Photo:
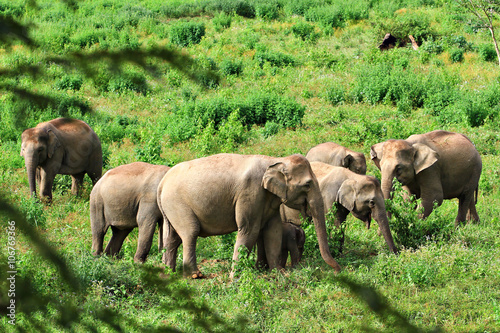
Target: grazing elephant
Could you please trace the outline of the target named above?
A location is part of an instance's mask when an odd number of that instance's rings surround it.
[[[27,171],[30,193],[36,197],[36,185],[35,181],[39,183],[40,189],[40,198],[52,201],[52,186],[56,174],[66,174],[72,176],[72,194],[77,195],[82,185],[85,174],[89,175],[94,185],[102,175],[102,153],[101,144],[95,132],[84,122],[80,120],[64,118],[59,118],[39,124],[33,128],[26,129],[22,134],[21,154],[24,158]]]
[[[478,184],[482,168],[481,157],[472,142],[465,135],[438,130],[423,134],[413,135],[405,140],[391,140],[373,145],[371,149],[371,158],[381,171],[382,179],[382,189],[385,199],[390,198],[392,187],[392,181],[394,177],[400,182],[409,193],[421,199],[423,209],[423,219],[432,213],[434,202],[441,204],[444,199],[459,198],[459,204],[458,213],[455,221],[456,225],[464,221],[472,219],[478,221],[479,217],[475,205],[477,200]]]
[[[104,252],[108,255],[114,256],[119,252],[125,238],[134,228],[139,227],[137,251],[134,257],[135,262],[144,262],[150,250],[156,225],[162,226],[163,217],[158,207],[157,200],[157,187],[163,177],[170,168],[162,165],[154,165],[142,162],[137,162],[120,166],[110,170],[96,183],[90,195],[90,215],[92,234],[92,248],[95,256],[103,253],[103,240],[108,228],[111,227],[113,234]],[[159,235],[159,250],[162,249],[162,239]]]
[[[302,228],[291,223],[286,222],[282,224],[283,230],[281,250],[280,263],[280,267],[285,267],[288,257],[289,252],[290,254],[291,262],[291,266],[294,267],[301,259],[304,251],[305,239],[305,233]]]
[[[258,242],[258,248],[262,249],[270,269],[280,268],[279,258],[281,253],[282,225],[279,211],[281,203],[293,208],[301,210],[309,209],[313,218],[322,256],[325,261],[338,272],[341,268],[329,252],[325,223],[324,208],[318,183],[306,158],[301,155],[294,155],[282,158],[254,155],[220,154],[181,163],[172,168],[164,177],[158,187],[158,202],[164,217],[164,236],[166,247],[163,260],[174,271],[178,246],[183,242],[183,260],[184,274],[198,277],[202,276],[197,267],[195,250],[197,237],[203,237],[226,234],[237,231],[237,237],[232,260],[237,261],[240,246],[244,245],[250,251]],[[259,262],[265,261],[259,254],[258,258]]]
[[[380,233],[382,234],[390,250],[395,253],[397,252],[389,226],[384,198],[382,192],[380,183],[375,177],[366,175],[359,175],[343,167],[333,166],[319,162],[311,162],[311,167],[318,180],[321,192],[324,200],[325,210],[328,211],[335,203],[336,207],[335,226],[340,227],[350,212],[364,223],[369,230],[372,217],[378,224]],[[299,212],[285,208],[282,213],[283,218],[296,224],[300,222]],[[344,234],[341,237],[341,243],[343,243]]]
[[[335,166],[340,166],[348,169],[358,174],[365,175],[367,169],[365,156],[362,153],[356,152],[332,142],[327,142],[318,145],[310,149],[306,156],[307,159],[311,162],[321,162]]]

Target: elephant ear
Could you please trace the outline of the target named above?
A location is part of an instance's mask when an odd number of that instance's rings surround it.
[[[350,211],[353,211],[355,207],[356,193],[355,187],[356,183],[356,181],[351,179],[348,179],[343,182],[338,191],[337,194],[335,201],[338,202],[344,207]]]
[[[371,147],[370,156],[373,161],[377,167],[378,168],[380,169],[380,162],[382,158],[383,149],[385,142],[381,142],[383,143],[378,143],[374,145]]]
[[[413,165],[416,173],[418,173],[428,168],[438,161],[439,156],[437,152],[428,146],[424,144],[419,143],[415,143],[413,146],[415,149],[414,161]]]
[[[287,184],[286,171],[284,163],[278,162],[268,167],[265,172],[262,180],[262,184],[263,188],[280,197],[282,201],[286,201],[287,197]]]
[[[349,168],[350,165],[355,161],[354,157],[350,154],[349,154],[344,157],[342,166],[345,168]]]
[[[48,129],[47,131],[49,138],[48,137],[47,150],[47,154],[48,158],[52,158],[57,148],[61,146],[61,144],[59,140],[55,134],[51,129]]]

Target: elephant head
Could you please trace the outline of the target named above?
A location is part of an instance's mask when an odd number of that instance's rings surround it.
[[[388,140],[388,141],[376,144],[371,147],[371,158],[381,171],[382,181],[382,191],[385,199],[389,199],[392,191],[392,181],[395,177],[402,185],[407,186],[411,185],[415,180],[416,175],[435,164],[438,160],[438,153],[427,145],[420,143],[416,143],[412,144],[405,140]]]
[[[21,156],[23,156],[25,160],[25,165],[27,170],[30,192],[33,196],[36,196],[36,177],[37,167],[44,164],[47,160],[52,158],[56,150],[60,145],[56,135],[50,128],[31,128],[25,130],[22,134]]]
[[[340,203],[344,207],[350,211],[355,217],[365,222],[367,229],[369,229],[372,217],[378,223],[379,229],[389,247],[392,252],[397,253],[389,226],[384,199],[379,181],[375,177],[369,176],[363,176],[363,178],[355,179],[346,179],[341,185],[336,195],[335,201]]]
[[[331,255],[328,245],[325,220],[325,212],[323,199],[320,190],[318,181],[315,176],[307,159],[301,155],[293,155],[286,158],[281,159],[281,161],[271,165],[267,168],[262,181],[262,185],[265,189],[279,197],[283,204],[293,209],[300,210],[305,217],[306,210],[312,218],[314,223],[321,254],[324,260],[337,271],[340,271],[340,267]]]

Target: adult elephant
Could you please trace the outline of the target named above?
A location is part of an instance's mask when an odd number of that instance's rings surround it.
[[[328,247],[323,202],[317,181],[306,158],[301,155],[294,155],[282,158],[276,158],[258,155],[219,154],[178,164],[165,175],[158,187],[158,202],[166,224],[164,228],[167,249],[163,259],[166,265],[175,270],[177,249],[182,241],[183,247],[183,260],[184,274],[196,277],[202,276],[197,267],[195,250],[197,237],[203,237],[226,234],[237,231],[237,237],[232,260],[237,261],[240,245],[250,250],[258,243],[260,248],[264,249],[267,262],[270,269],[282,267],[279,262],[282,238],[282,225],[279,210],[282,203],[290,207],[301,210],[309,209],[314,221],[321,254],[324,260],[338,272],[341,268],[331,255]],[[257,258],[261,263],[264,258]]]
[[[22,134],[21,154],[24,158],[27,171],[30,193],[36,197],[36,181],[40,187],[40,196],[50,202],[52,198],[52,186],[56,174],[66,174],[72,176],[72,193],[77,195],[82,185],[84,176],[88,174],[94,185],[102,175],[102,153],[101,144],[95,132],[85,122],[76,119],[58,118],[50,121],[41,123],[33,128],[26,129]]]
[[[135,262],[144,262],[151,248],[154,232],[157,225],[162,226],[163,217],[157,203],[157,187],[163,177],[170,168],[162,165],[154,165],[142,162],[135,162],[130,164],[120,166],[110,170],[97,182],[90,194],[90,215],[92,234],[92,249],[95,255],[102,255],[104,236],[110,226],[112,230],[112,236],[104,252],[112,256],[118,254],[126,237],[134,228],[139,227],[137,250],[134,257]],[[163,249],[161,231],[159,237],[159,250]]]
[[[475,205],[477,200],[478,185],[482,167],[481,157],[472,142],[465,135],[441,130],[437,130],[423,134],[413,135],[405,140],[390,140],[371,146],[371,158],[381,171],[382,177],[382,189],[385,199],[390,198],[392,189],[392,181],[394,177],[400,182],[409,193],[421,199],[421,203],[423,207],[423,219],[432,212],[435,201],[440,205],[444,199],[459,198],[459,207],[455,222],[456,225],[467,220],[479,220]]]
[[[336,143],[330,142],[322,143],[310,149],[305,157],[311,162],[321,162],[335,166],[340,166],[348,169],[358,174],[366,174],[367,167],[365,157],[363,153],[353,151]]]
[[[339,228],[350,212],[364,223],[369,230],[372,217],[377,223],[381,234],[384,238],[390,250],[395,253],[397,252],[389,226],[385,204],[380,183],[375,177],[366,175],[360,175],[342,167],[333,166],[320,162],[311,162],[311,167],[318,180],[324,203],[325,213],[334,205],[336,206],[335,225]],[[300,216],[298,211],[286,208],[282,210],[282,218],[295,224],[301,224]]]

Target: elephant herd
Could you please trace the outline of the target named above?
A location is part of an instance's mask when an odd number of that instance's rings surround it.
[[[335,143],[327,142],[311,148],[305,157],[298,154],[285,157],[273,157],[258,155],[219,154],[180,163],[172,168],[140,162],[120,166],[110,170],[102,176],[102,154],[100,142],[94,131],[82,120],[59,118],[38,125],[23,132],[21,154],[25,159],[30,191],[36,197],[36,182],[39,186],[41,199],[48,201],[52,199],[52,184],[56,174],[70,174],[73,180],[72,193],[77,194],[86,173],[90,176],[94,186],[90,195],[90,215],[92,234],[92,250],[96,256],[101,254],[116,255],[120,250],[125,237],[138,226],[138,243],[134,261],[144,262],[150,250],[155,229],[159,226],[158,248],[163,251],[163,262],[175,272],[178,246],[183,243],[183,273],[194,278],[203,277],[197,267],[196,252],[197,238],[238,232],[232,260],[237,261],[241,246],[251,249],[257,246],[257,264],[271,269],[285,267],[289,251],[293,267],[300,260],[304,249],[305,235],[300,226],[302,217],[312,218],[322,258],[337,272],[342,268],[331,255],[328,245],[325,215],[332,206],[336,205],[335,224],[339,228],[349,213],[361,220],[369,227],[373,217],[391,252],[398,253],[390,229],[384,199],[391,199],[393,178],[397,179],[409,193],[421,199],[424,219],[431,213],[435,202],[441,204],[444,199],[458,198],[458,212],[455,223],[479,219],[475,206],[482,165],[481,158],[472,142],[465,135],[439,130],[411,136],[405,140],[389,140],[371,146],[370,157],[381,172],[381,181],[366,174],[367,166],[364,154],[350,150]],[[112,237],[103,251],[104,235],[110,226],[112,230]]]

